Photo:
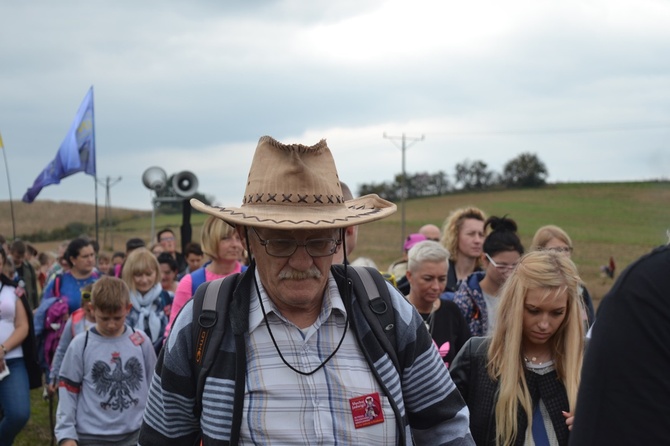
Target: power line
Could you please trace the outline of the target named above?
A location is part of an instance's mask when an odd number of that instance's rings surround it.
[[[439,132],[429,133],[429,135],[469,136],[485,136],[489,135],[493,136],[502,135],[500,136],[511,135],[525,135],[564,134],[596,133],[617,132],[624,132],[653,130],[670,129],[670,123],[660,124],[621,125],[614,127],[604,126],[606,127],[577,127],[534,129],[498,130],[481,130],[467,131]]]
[[[118,183],[122,178],[120,176],[113,179],[109,176],[107,176],[104,181],[98,180],[99,185],[105,186],[106,193],[105,198],[104,228],[102,247],[107,246],[107,240],[108,230],[109,228],[110,243],[111,249],[114,250],[113,242],[113,238],[111,234],[112,221],[111,202],[111,196],[110,191],[111,187]]]
[[[401,250],[404,243],[405,237],[405,211],[406,185],[405,156],[405,152],[407,148],[417,142],[424,140],[425,136],[423,135],[419,138],[408,138],[403,132],[402,136],[389,136],[384,132],[383,137],[392,141],[397,146],[394,140],[401,140],[401,144],[400,148],[402,152],[402,167],[401,190],[401,244],[400,242]],[[408,140],[411,145],[406,145]]]

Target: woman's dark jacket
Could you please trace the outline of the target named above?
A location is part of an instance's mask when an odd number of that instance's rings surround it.
[[[480,337],[473,337],[465,344],[451,364],[450,373],[453,380],[467,404],[470,412],[470,427],[473,438],[478,446],[496,444],[495,408],[498,392],[498,382],[493,380],[488,374],[486,365],[490,338]],[[525,376],[535,407],[541,397],[549,413],[560,445],[567,445],[569,431],[561,411],[569,411],[569,404],[565,388],[558,378],[555,370],[542,376],[526,369]],[[523,446],[528,425],[528,418],[520,405],[518,411],[518,434],[515,445]]]

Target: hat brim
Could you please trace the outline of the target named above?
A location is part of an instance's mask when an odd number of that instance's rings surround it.
[[[196,199],[191,199],[190,203],[194,209],[221,219],[234,226],[241,225],[261,228],[288,229],[305,229],[340,228],[363,224],[382,219],[396,212],[397,208],[395,204],[381,198],[375,194],[371,194],[348,201],[336,206],[301,206],[271,205],[244,205],[240,207],[227,207],[209,206]]]

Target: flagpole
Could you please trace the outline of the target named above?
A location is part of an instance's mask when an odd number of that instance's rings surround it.
[[[8,185],[9,199],[11,215],[12,223],[12,228],[13,240],[17,239],[16,238],[15,225],[15,219],[13,205],[12,193],[11,188],[11,184],[9,174],[8,164],[7,160],[6,153],[1,135],[0,136],[0,150],[2,150],[5,164]]]
[[[92,138],[95,156],[94,162],[96,163],[94,179],[95,185],[95,226],[96,242],[100,245],[99,236],[99,221],[98,198],[98,192],[97,169],[97,149],[95,141],[95,125],[93,125]],[[92,122],[95,123],[95,115],[94,106],[92,106]],[[91,87],[92,100],[92,104],[94,104],[94,97],[93,84]]]

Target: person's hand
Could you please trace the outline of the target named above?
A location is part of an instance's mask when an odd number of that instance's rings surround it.
[[[562,415],[565,417],[566,421],[566,425],[567,425],[569,430],[571,431],[573,426],[574,419],[574,415],[573,414],[568,412],[562,411]]]
[[[6,365],[4,359],[4,355],[3,358],[0,358],[0,372],[3,372],[5,369]],[[2,353],[0,353],[1,356]],[[1,348],[0,351],[1,352]]]
[[[53,396],[57,391],[58,388],[56,384],[54,383],[52,383],[47,385],[47,392],[49,396]]]
[[[58,446],[77,446],[77,442],[73,439],[66,439],[59,442]]]

